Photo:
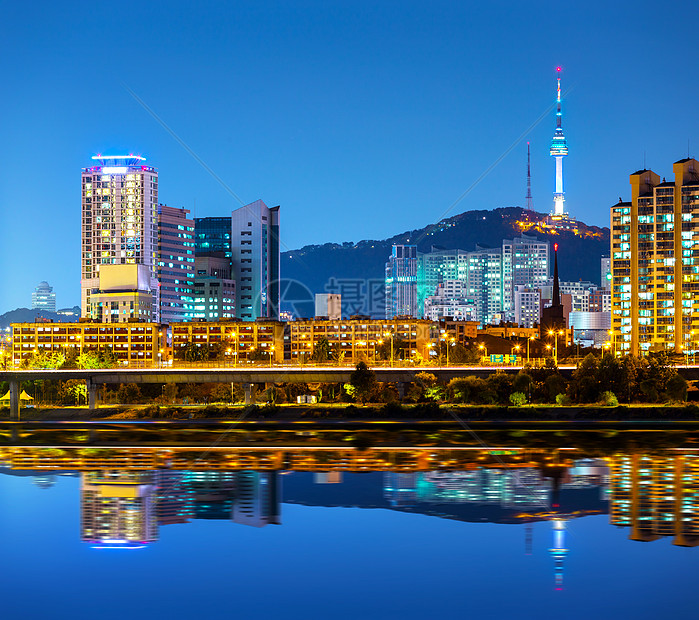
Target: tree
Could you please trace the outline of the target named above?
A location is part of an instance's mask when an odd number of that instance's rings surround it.
[[[32,354],[28,362],[28,367],[35,369],[56,369],[61,367],[65,360],[64,354],[56,351],[47,352],[41,349],[37,349]]]
[[[674,401],[685,402],[687,398],[687,387],[688,387],[686,379],[678,374],[676,374],[668,380],[666,386],[666,394],[670,400]]]
[[[64,404],[73,404],[80,405],[82,400],[83,402],[87,402],[87,387],[85,381],[77,379],[72,379],[64,382],[60,382],[58,394],[60,401]]]
[[[321,337],[315,342],[311,358],[313,361],[321,363],[326,362],[330,359],[331,355],[331,349],[330,344],[327,338],[324,336]]]
[[[376,374],[363,362],[359,362],[351,375],[349,384],[354,388],[354,397],[357,398],[364,404],[371,394],[377,385]]]
[[[210,396],[212,402],[218,402],[227,403],[231,402],[232,398],[232,394],[231,385],[228,383],[218,383],[211,386]]]
[[[135,403],[139,401],[141,397],[141,392],[139,386],[133,383],[126,384],[120,384],[120,385],[116,392],[116,396],[117,402],[122,404],[129,403]]]
[[[509,397],[509,401],[513,406],[520,407],[527,403],[527,398],[525,394],[521,392],[513,392]]]
[[[412,400],[419,402],[426,400],[439,400],[443,394],[443,388],[439,383],[437,378],[434,374],[426,372],[420,372],[415,375],[415,380],[411,385],[408,391],[408,397]]]

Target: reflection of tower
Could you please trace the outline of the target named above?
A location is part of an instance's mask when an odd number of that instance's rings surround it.
[[[561,104],[561,80],[560,76],[561,68],[557,67],[557,98],[556,129],[551,143],[550,154],[556,161],[556,178],[554,198],[554,210],[553,215],[561,217],[565,215],[564,209],[563,164],[563,157],[568,156],[568,149],[566,139],[563,133],[561,123],[562,119]]]
[[[51,487],[55,484],[55,475],[51,474],[41,474],[33,477],[33,483],[38,487],[42,489],[47,489]]]
[[[81,496],[81,537],[84,542],[100,543],[101,546],[113,548],[130,548],[158,540],[158,529],[155,511],[155,486],[152,472],[101,471],[82,473]]]
[[[231,516],[234,522],[255,527],[263,527],[268,524],[281,524],[280,491],[281,484],[277,472],[267,472],[241,471],[236,474],[236,497]]]
[[[564,559],[569,550],[565,548],[565,520],[561,518],[552,521],[554,538],[553,543],[553,547],[549,550],[554,560],[555,568],[555,578],[556,590],[562,590],[564,562]]]
[[[525,555],[532,555],[533,526],[532,523],[527,523],[525,526]]]

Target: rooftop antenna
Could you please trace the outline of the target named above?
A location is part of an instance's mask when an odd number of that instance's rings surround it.
[[[527,142],[527,191],[526,195],[525,206],[528,211],[532,211],[531,177],[530,154],[530,144],[531,143]]]

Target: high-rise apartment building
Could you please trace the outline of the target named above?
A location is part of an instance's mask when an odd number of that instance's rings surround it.
[[[418,313],[422,313],[426,298],[435,295],[439,284],[446,281],[461,281],[466,282],[468,270],[468,252],[458,249],[447,250],[437,248],[433,246],[430,253],[418,253],[417,281]]]
[[[600,266],[601,288],[607,291],[611,291],[611,257],[607,256],[602,256]]]
[[[231,259],[231,217],[205,217],[205,218],[195,218],[195,248],[197,256],[213,256]]]
[[[231,218],[231,255],[236,285],[238,316],[245,320],[254,320],[258,318],[278,318],[280,297],[279,280],[280,249],[279,240],[279,207],[268,208],[261,199],[233,211]]]
[[[159,204],[158,209],[158,275],[160,283],[160,322],[168,323],[186,320],[192,309],[193,299],[195,251],[194,246],[194,220],[188,217],[189,210]]]
[[[468,285],[467,294],[469,298],[474,300],[476,307],[476,315],[475,319],[484,325],[494,323],[499,323],[503,317],[502,270],[502,248],[482,248],[468,254]]]
[[[528,287],[524,285],[517,285],[515,290],[514,311],[514,321],[521,327],[532,328],[539,323],[541,314],[541,289]]]
[[[477,313],[474,301],[466,297],[467,284],[465,280],[446,280],[438,285],[434,295],[428,296],[424,302],[424,318],[434,321],[439,321],[447,318],[458,321],[473,321]]]
[[[341,294],[337,293],[323,293],[319,294],[315,294],[315,317],[326,317],[330,320],[340,320],[342,315],[341,306]]]
[[[385,268],[386,319],[391,319],[397,316],[406,316],[417,317],[418,313],[417,294],[417,245],[393,245],[391,254]]]
[[[46,281],[41,281],[32,294],[32,309],[44,310],[50,312],[56,312],[56,296],[52,288]]]
[[[236,317],[236,284],[232,277],[232,269],[230,259],[218,256],[197,256],[195,263],[195,273],[192,297],[193,301],[191,310],[187,314],[187,319],[203,319],[210,321]]]
[[[656,350],[696,351],[699,337],[699,161],[687,157],[673,164],[674,181],[661,181],[659,176],[650,170],[640,170],[629,176],[632,189],[630,202],[621,202],[611,207],[612,295],[612,326],[615,348],[625,353],[638,354]]]
[[[147,268],[152,307],[151,315],[154,321],[159,321],[160,308],[157,266],[158,248],[158,174],[155,168],[144,165],[145,157],[131,155],[97,156],[92,158],[97,164],[82,170],[82,244],[81,267],[81,313],[83,317],[91,317],[92,295],[100,293],[99,274],[101,265],[142,265]]]
[[[550,247],[548,241],[540,241],[535,237],[523,236],[508,240],[503,240],[502,247],[503,311],[508,319],[514,319],[515,309],[515,295],[516,287],[521,286],[532,288],[539,288],[547,284],[550,277]]]

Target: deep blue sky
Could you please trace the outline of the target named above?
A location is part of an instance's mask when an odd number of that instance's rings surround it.
[[[59,307],[79,303],[80,171],[95,153],[136,152],[160,170],[160,202],[195,210],[197,216],[224,215],[240,204],[126,91],[130,87],[245,203],[259,198],[282,207],[283,242],[290,250],[309,243],[381,238],[441,219],[456,199],[554,102],[556,64],[564,68],[564,127],[571,151],[566,164],[567,208],[588,223],[607,225],[609,205],[628,193],[628,174],[646,164],[663,176],[671,176],[671,162],[699,150],[698,85],[693,64],[699,9],[697,3],[522,2],[387,2],[187,3],[174,1],[136,3],[4,3],[0,18],[2,158],[0,174],[2,293],[0,311],[30,304],[31,289],[44,278],[56,287]],[[526,138],[532,142],[534,207],[545,212],[552,206],[553,164],[547,152],[555,121],[553,111],[450,213],[523,204],[525,191]]]

